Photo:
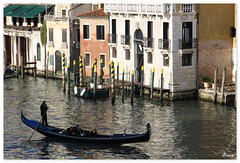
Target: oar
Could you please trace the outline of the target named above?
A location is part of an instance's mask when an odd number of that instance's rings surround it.
[[[30,140],[35,132],[37,128],[38,128],[41,123],[42,120],[45,115],[45,112],[43,118],[42,116],[38,124],[34,130],[28,141],[30,141]]]

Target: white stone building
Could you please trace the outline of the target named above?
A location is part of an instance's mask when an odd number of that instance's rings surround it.
[[[196,7],[192,4],[140,4],[104,3],[104,11],[110,15],[110,28],[109,35],[110,57],[111,61],[115,62],[115,66],[119,61],[120,73],[125,69],[125,80],[130,80],[129,74],[134,69],[135,82],[140,82],[141,76],[141,67],[144,66],[144,85],[151,85],[152,70],[155,69],[154,87],[161,87],[161,70],[163,70],[163,89],[170,89],[171,97],[175,99],[181,96],[196,94],[197,68],[197,28]]]

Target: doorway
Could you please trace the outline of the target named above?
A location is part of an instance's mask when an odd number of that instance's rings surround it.
[[[135,76],[136,74],[135,81],[137,82],[141,82],[141,69],[144,64],[143,47],[143,35],[141,30],[139,29],[135,31],[134,38],[134,53],[135,67],[134,65],[136,71]]]
[[[62,73],[62,54],[58,49],[55,53],[55,74],[58,73]]]

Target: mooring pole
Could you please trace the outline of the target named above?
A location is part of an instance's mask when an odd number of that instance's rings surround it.
[[[150,98],[153,99],[153,91],[154,87],[153,89],[154,85],[154,73],[155,69],[153,67],[152,72],[152,77],[151,90],[151,94]]]
[[[122,102],[124,102],[124,69],[123,67],[122,78]]]
[[[111,78],[112,80],[111,85],[111,89],[112,103],[113,105],[115,102],[115,77],[114,66],[114,62],[112,62],[111,65]]]
[[[109,59],[109,83],[111,86],[111,61]]]
[[[34,54],[34,63],[35,61],[34,68],[34,77],[36,80],[37,72],[36,64],[37,66],[36,57]]]
[[[97,65],[94,65],[94,88],[93,95],[93,99],[96,99],[97,97]]]
[[[133,95],[134,81],[134,71],[132,69],[131,78],[131,104],[133,104]]]
[[[74,84],[76,87],[76,63],[74,59],[73,63],[73,67],[74,77]]]
[[[218,67],[215,68],[214,81],[214,89],[213,98],[213,102],[216,103],[217,97],[217,79]]]
[[[117,82],[119,85],[119,62],[117,62]]]
[[[162,92],[163,88],[163,69],[161,69],[161,81],[160,94],[160,100],[164,99],[163,98],[163,90]]]
[[[82,56],[79,56],[79,79],[80,87],[84,86],[83,85],[83,69]]]
[[[68,89],[68,93],[70,93],[70,64],[68,62],[67,67],[67,81]]]
[[[24,69],[23,56],[21,56],[21,77],[23,80],[24,76]]]
[[[143,88],[143,82],[144,70],[144,66],[142,66],[141,71],[141,84],[140,91],[140,95],[141,97],[144,93]]]
[[[62,66],[62,75],[63,77],[62,76],[63,82],[64,92],[65,90],[65,55],[63,52],[62,61],[63,59]]]
[[[221,93],[221,97],[220,104],[222,105],[224,102],[224,91],[226,76],[226,67],[224,67],[223,72],[222,84]]]

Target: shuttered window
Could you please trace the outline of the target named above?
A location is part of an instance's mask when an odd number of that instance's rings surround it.
[[[84,39],[90,39],[89,26],[90,25],[84,25],[83,28],[84,35]]]
[[[49,28],[49,41],[53,41],[53,28]]]
[[[67,30],[66,29],[62,29],[62,42],[67,42]]]

